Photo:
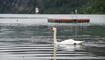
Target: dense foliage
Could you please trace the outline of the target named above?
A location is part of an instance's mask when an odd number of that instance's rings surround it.
[[[86,7],[85,5],[85,7],[80,9],[81,11],[81,13],[94,14],[105,14],[105,0],[91,0],[89,4],[88,3]]]
[[[105,13],[104,10],[105,12],[105,0],[0,0],[0,13],[17,13],[21,14],[19,13],[24,14],[34,14],[35,12],[35,7],[41,8],[40,9],[40,13],[44,13],[42,14],[46,13],[45,14],[49,13],[50,14],[52,13],[55,14],[53,13],[58,14],[56,13],[61,14],[71,14],[76,13],[73,11],[78,10],[78,13],[93,14],[93,13],[96,14],[101,14]]]

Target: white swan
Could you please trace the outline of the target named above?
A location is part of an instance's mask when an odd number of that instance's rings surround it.
[[[72,39],[68,39],[61,42],[57,42],[56,36],[57,32],[57,30],[54,26],[52,29],[54,33],[53,32],[54,43],[58,45],[58,44],[63,45],[77,45],[82,43],[84,41],[76,41]]]

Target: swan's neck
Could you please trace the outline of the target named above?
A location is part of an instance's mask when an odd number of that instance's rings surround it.
[[[54,43],[57,43],[57,37],[56,39],[57,31],[58,30],[54,30],[53,39],[54,37]]]

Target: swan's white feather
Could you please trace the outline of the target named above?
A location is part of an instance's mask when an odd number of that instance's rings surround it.
[[[64,41],[57,43],[60,44],[72,44],[72,45],[76,43],[77,44],[79,44],[83,42],[84,41],[76,41],[73,39],[67,39],[69,40],[64,40]]]

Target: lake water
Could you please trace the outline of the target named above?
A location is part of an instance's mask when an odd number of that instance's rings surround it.
[[[0,26],[0,60],[53,60],[53,39],[51,29],[52,26],[50,25],[43,25],[31,26],[27,26],[17,25],[15,26]],[[97,36],[89,34],[84,34],[86,33],[80,34],[79,35],[80,30],[82,32],[86,31],[89,32],[88,29],[89,27],[84,26],[80,27],[78,25],[78,31],[76,34],[75,28],[77,27],[73,26],[66,26],[60,25],[62,26],[56,26],[58,30],[57,38],[59,42],[65,40],[65,39],[69,39],[72,38],[76,40],[81,40],[86,42],[82,44],[84,45],[78,45],[76,46],[72,45],[62,46],[58,46],[57,51],[57,55],[56,59],[59,60],[105,60],[105,37],[103,36]],[[94,30],[94,25],[93,28]],[[100,33],[102,33],[101,31]]]
[[[90,23],[95,24],[102,24],[100,25],[105,24],[105,15],[103,14],[104,15],[99,14],[101,15],[97,14],[0,14],[0,23],[6,23],[6,24],[10,23],[15,24],[13,23],[18,24],[16,23],[22,24],[31,25],[35,24],[40,25],[47,25],[48,23],[47,19],[48,20],[50,18],[57,18],[60,19],[58,18],[68,19],[66,18],[72,19],[79,18],[77,19],[82,18],[86,18],[90,19]]]

